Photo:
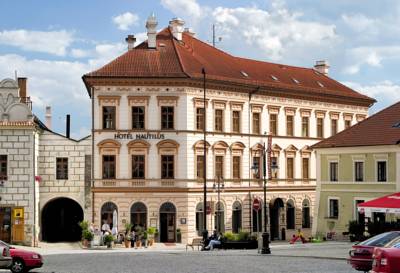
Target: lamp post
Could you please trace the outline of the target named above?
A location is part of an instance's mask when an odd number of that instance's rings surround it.
[[[263,199],[264,215],[263,229],[262,240],[262,247],[261,254],[272,254],[269,245],[269,240],[270,236],[267,229],[268,220],[267,209],[266,195],[267,187],[267,180],[271,175],[271,170],[275,172],[278,167],[274,165],[272,170],[271,169],[271,148],[272,138],[271,134],[268,134],[268,143],[267,150],[264,141],[262,154],[263,160],[263,187],[264,201]],[[252,169],[255,175],[259,175],[260,168],[257,164],[253,164]],[[268,170],[267,168],[267,156],[268,157]]]
[[[203,193],[203,209],[204,207],[203,219],[204,229],[202,233],[204,241],[208,238],[207,223],[207,168],[206,170],[207,162],[207,152],[206,131],[206,124],[207,126],[206,117],[206,72],[204,68],[202,69],[203,79],[203,101],[204,107],[203,116],[204,120],[203,135],[204,146],[203,147],[204,154],[203,163],[204,164],[203,171],[204,184]]]
[[[215,225],[216,223],[216,229],[219,234],[221,232],[220,217],[220,213],[221,209],[220,204],[220,192],[224,190],[224,186],[223,177],[219,176],[217,176],[214,182],[213,186],[213,190],[216,191],[217,191],[217,209],[216,213],[217,219]]]

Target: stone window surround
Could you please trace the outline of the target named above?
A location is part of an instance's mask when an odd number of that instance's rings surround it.
[[[166,139],[161,141],[156,144],[159,156],[158,155],[158,159],[159,175],[161,180],[162,167],[161,156],[164,155],[173,155],[174,157],[174,178],[172,179],[177,179],[178,161],[178,156],[179,148],[180,144],[174,140],[170,139]],[[171,179],[165,179],[168,180],[173,180]]]
[[[353,182],[356,183],[365,182],[366,179],[365,174],[365,155],[353,155],[352,158],[352,174]],[[361,181],[356,181],[355,172],[355,163],[357,162],[362,162],[363,164],[363,175],[362,173],[363,180]]]
[[[327,201],[327,218],[331,219],[339,219],[340,217],[340,197],[334,196],[328,196]],[[335,217],[331,217],[330,212],[330,200],[337,200],[338,202],[338,216],[337,218]]]
[[[112,139],[105,139],[97,144],[99,151],[100,178],[103,179],[103,155],[114,155],[115,157],[116,170],[115,171],[115,179],[119,179],[120,167],[120,155],[119,157],[121,145],[119,142]]]
[[[222,132],[225,132],[225,113],[226,105],[227,101],[225,100],[213,99],[212,102],[214,110],[213,117],[213,131],[215,131],[215,110],[217,109],[222,110]]]
[[[1,179],[1,180],[6,181],[8,180],[8,175],[10,172],[10,162],[9,155],[7,154],[1,154],[4,155],[7,157],[6,162],[7,166],[6,171],[6,175],[5,179]]]
[[[244,178],[243,177],[243,169],[242,171],[243,163],[243,152],[245,148],[245,146],[243,143],[239,142],[235,142],[230,145],[231,154],[231,169],[230,176],[231,178],[236,180]],[[233,178],[233,157],[236,156],[240,157],[240,162],[239,169],[240,167],[239,174],[239,178]]]
[[[230,101],[229,104],[230,104],[231,122],[231,132],[236,133],[240,133],[243,131],[242,120],[243,122],[243,117],[242,112],[243,114],[243,108],[244,102],[236,101]],[[238,132],[234,132],[233,129],[233,113],[234,111],[238,111],[239,113],[239,130]]]
[[[270,133],[272,132],[271,129],[271,121],[270,116],[271,114],[275,114],[276,116],[276,134],[274,135],[279,135],[279,113],[281,106],[271,105],[267,105],[269,117],[268,122],[269,128],[268,128]]]
[[[375,177],[375,181],[379,183],[384,183],[389,181],[388,172],[389,171],[388,166],[388,154],[374,154],[373,157],[374,157],[374,161]],[[378,181],[378,162],[386,162],[386,181]]]
[[[70,169],[72,169],[70,164],[71,164],[69,156],[55,156],[54,159],[54,164],[55,162],[54,168],[55,180],[59,182],[62,181],[67,181],[70,177]],[[57,158],[67,158],[67,179],[58,179],[57,176]]]
[[[132,175],[132,155],[143,155],[145,158],[144,162],[145,168],[144,175],[144,179],[148,177],[148,157],[149,151],[151,144],[144,140],[132,140],[127,144],[129,157],[128,160],[128,165],[131,171],[129,173],[132,179],[138,179],[140,180],[142,178],[133,178]]]
[[[120,129],[120,125],[119,110],[121,96],[97,95],[98,102],[99,108],[100,109],[99,114],[100,128],[103,130],[109,130],[103,128],[103,106],[115,106],[115,130],[116,130]]]
[[[312,149],[307,145],[300,150],[301,158],[308,158],[309,162],[308,163],[308,178],[306,179],[311,179],[310,175],[311,173],[311,157]],[[301,170],[302,172],[302,178],[304,177],[303,170],[303,165]]]
[[[296,107],[284,107],[286,118],[286,135],[288,136],[295,136],[295,117],[297,109]],[[288,128],[287,123],[288,125],[288,121],[287,117],[289,116],[291,116],[293,117],[292,124],[292,134],[290,135],[288,133]]]
[[[176,110],[178,109],[178,104],[179,96],[157,96],[157,103],[159,107],[159,113],[160,121],[159,125],[160,130],[176,130],[177,128],[177,114]],[[162,129],[162,106],[172,106],[174,109],[174,128],[172,129]]]
[[[215,166],[216,162],[216,156],[222,156],[223,158],[223,170],[222,168],[223,173],[222,176],[225,176],[225,162],[226,152],[229,147],[227,143],[223,141],[216,141],[218,142],[214,143],[212,147],[214,156],[213,155],[214,165],[214,173],[213,177],[216,177],[216,170]]]
[[[296,171],[296,164],[295,160],[298,149],[295,146],[291,144],[284,150],[285,154],[286,172],[286,179],[289,180],[295,179],[296,174],[295,169]],[[293,164],[292,168],[293,172],[293,178],[288,178],[287,175],[288,168],[287,161],[288,158],[293,158]]]
[[[205,103],[203,98],[199,98],[195,97],[193,99],[193,107],[194,105],[193,112],[193,130],[197,131],[200,130],[202,131],[202,129],[198,129],[197,126],[197,109],[199,108],[203,108],[205,113],[207,114],[208,106],[209,99],[206,98]],[[204,121],[204,126],[207,126],[206,121],[203,117]]]
[[[204,182],[203,178],[198,178],[197,175],[197,156],[204,156],[204,144],[203,140],[199,140],[193,145],[194,155],[194,179],[198,179],[198,182]],[[210,147],[210,145],[206,140],[206,156],[208,159],[208,151]]]
[[[255,103],[251,103],[250,105],[251,109],[251,113],[259,113],[259,131],[261,134],[262,128],[262,113],[264,108],[264,104]],[[251,132],[253,132],[253,116],[252,114],[251,124],[248,125],[252,127],[251,129]]]
[[[129,126],[129,128],[133,129],[132,126],[132,107],[143,107],[145,108],[144,119],[144,129],[140,129],[142,130],[146,130],[147,127],[148,129],[148,108],[149,104],[150,96],[128,96],[127,99],[128,97],[129,112],[130,114],[128,118]],[[137,130],[141,130],[139,129],[134,129]]]
[[[282,149],[279,145],[275,144],[273,144],[271,148],[272,152],[271,150],[271,157],[275,157],[277,158],[277,162],[278,168],[276,172],[276,178],[272,178],[273,179],[275,179],[279,178],[279,169],[280,171],[279,165],[280,153]],[[271,172],[271,177],[272,177],[272,173]],[[285,163],[286,165],[286,162]]]

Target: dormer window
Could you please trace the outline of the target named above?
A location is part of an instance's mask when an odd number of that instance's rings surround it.
[[[325,87],[321,82],[317,81],[317,83],[320,87],[324,88]]]
[[[300,81],[296,80],[298,79],[292,78],[293,82],[297,84],[300,84]]]
[[[276,76],[272,75],[271,74],[271,78],[275,81],[279,81],[279,80]]]
[[[249,76],[245,71],[241,71],[241,74],[245,77],[249,77]]]

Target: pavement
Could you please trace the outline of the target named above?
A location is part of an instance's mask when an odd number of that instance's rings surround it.
[[[112,249],[108,249],[105,247],[99,247],[87,249],[83,249],[79,243],[44,243],[40,242],[39,247],[14,246],[18,248],[34,251],[44,256],[52,255],[75,254],[116,253],[149,253],[153,252],[178,254],[186,251],[186,244],[170,244],[156,243],[152,246],[147,248],[141,248],[137,249],[133,248],[126,248],[122,245],[118,245]],[[302,244],[298,243],[292,245],[287,242],[274,242],[270,245],[272,254],[270,256],[289,257],[296,257],[324,259],[345,260],[348,256],[348,251],[351,249],[352,243],[348,242],[331,242],[313,243]],[[260,255],[256,250],[217,250],[212,252],[214,255],[236,255],[238,254],[247,256]],[[188,248],[188,252],[194,254],[198,252],[196,247],[194,251],[190,248]]]

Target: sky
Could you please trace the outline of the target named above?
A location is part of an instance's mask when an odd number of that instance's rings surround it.
[[[90,100],[81,78],[84,74],[99,68],[127,50],[125,38],[128,34],[134,34],[139,42],[146,39],[145,24],[147,17],[154,12],[157,18],[159,29],[165,28],[173,17],[181,17],[185,22],[185,27],[190,27],[201,40],[212,42],[212,24],[216,25],[217,47],[233,55],[295,66],[312,67],[317,60],[327,60],[330,65],[329,76],[368,96],[375,98],[378,102],[369,110],[372,114],[400,100],[400,1],[396,0],[319,0],[272,0],[268,1],[218,0],[112,0],[59,1],[49,0],[0,0],[1,15],[0,22],[0,79],[15,77],[15,72],[20,77],[28,77],[28,92],[33,102],[33,111],[43,122],[46,104],[52,106],[53,130],[65,134],[65,114],[71,114],[72,137],[80,138],[90,134]]]

